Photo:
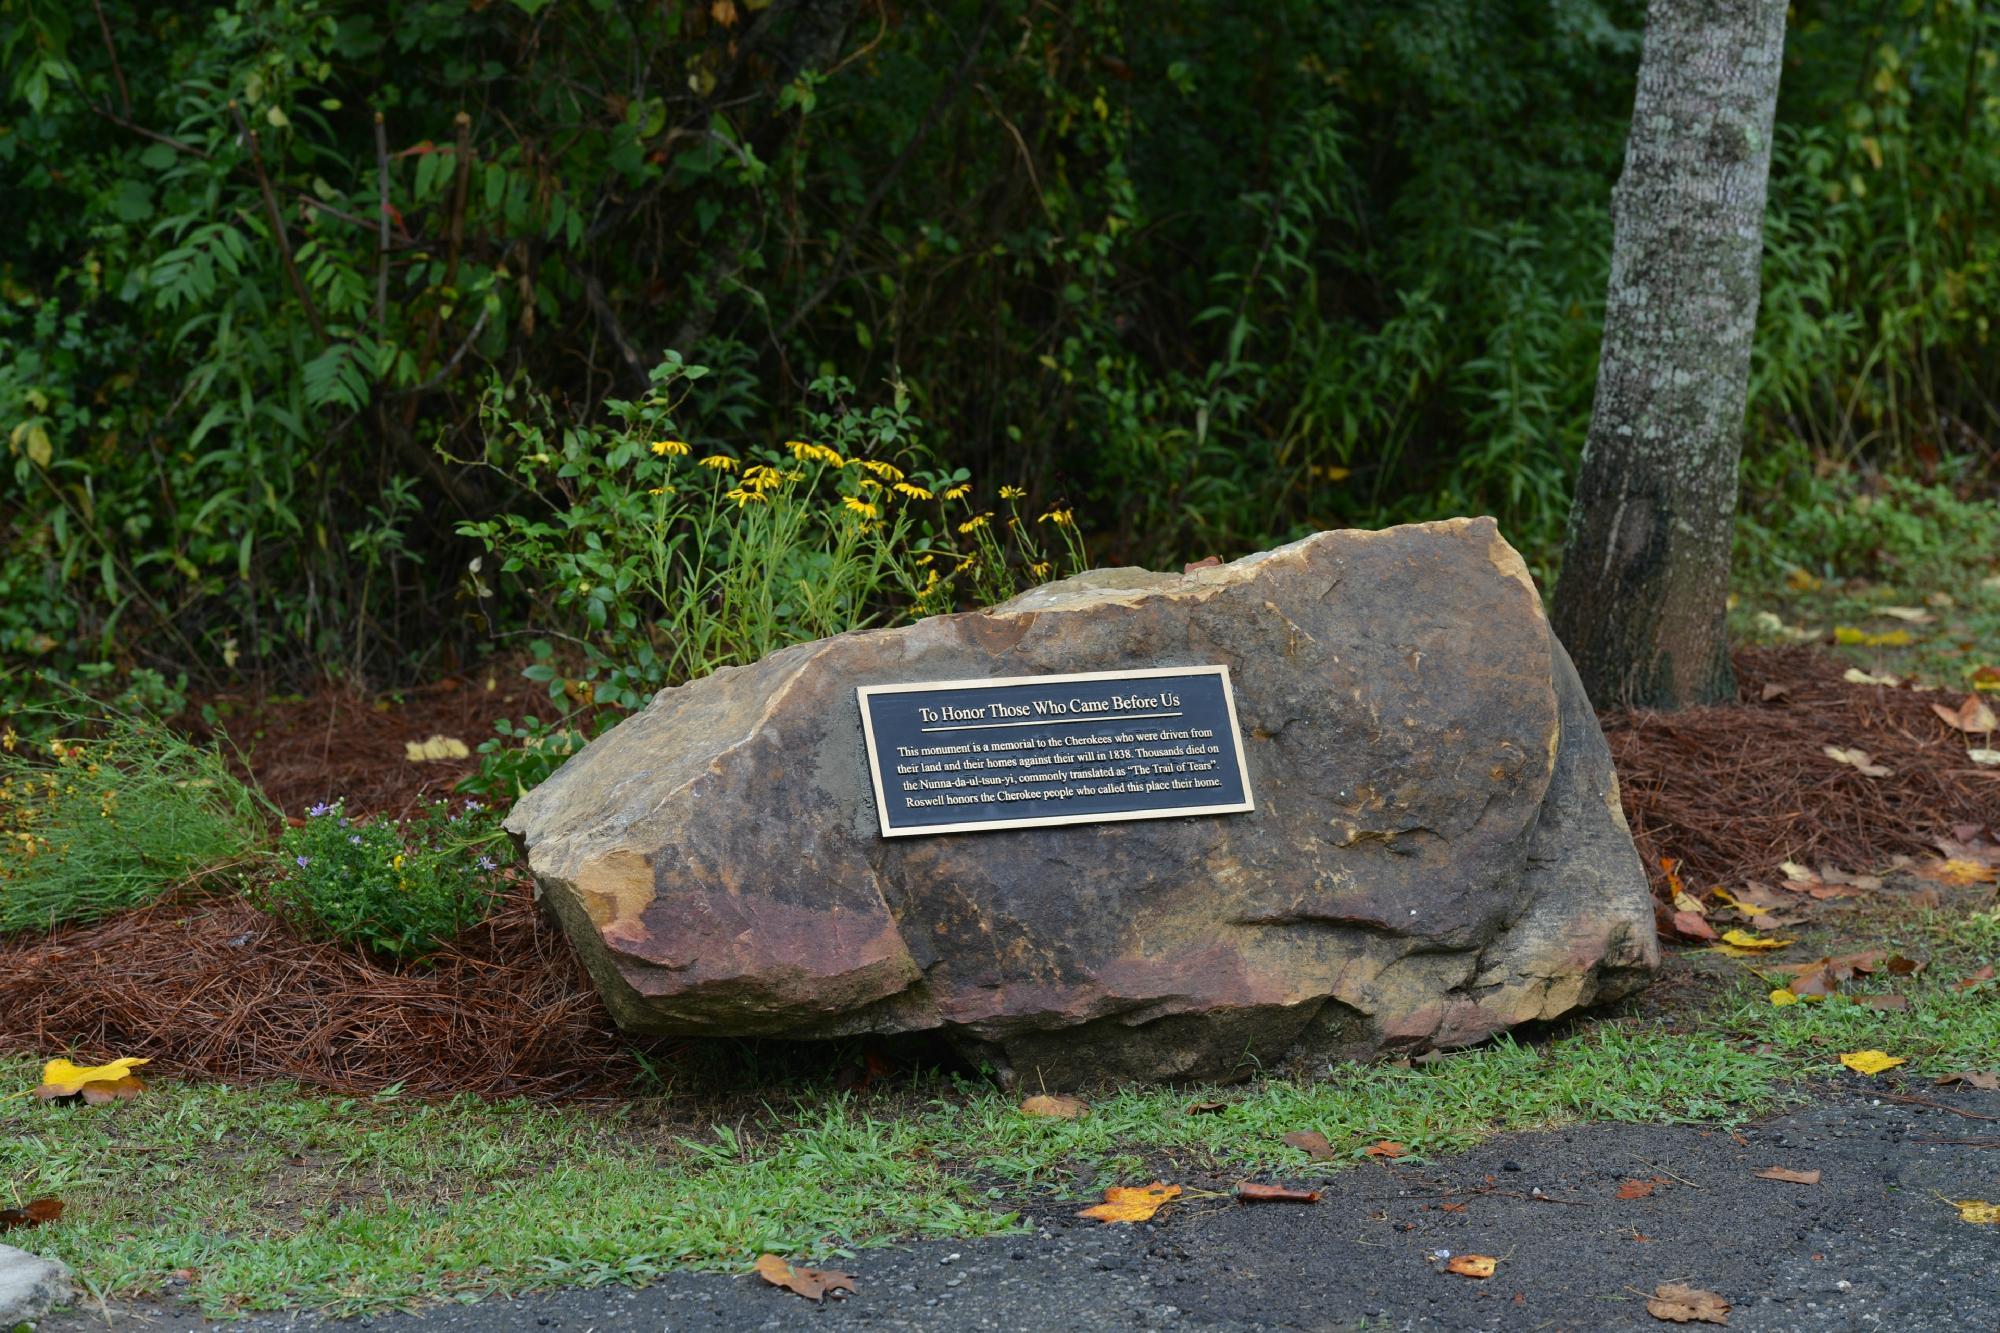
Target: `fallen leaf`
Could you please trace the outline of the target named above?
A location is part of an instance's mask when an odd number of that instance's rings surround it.
[[[406,759],[411,762],[430,762],[467,759],[471,752],[462,740],[435,734],[423,741],[409,741],[405,743]]]
[[[1672,920],[1672,926],[1677,935],[1686,939],[1713,941],[1717,939],[1717,934],[1701,913],[1682,911],[1674,913]]]
[[[33,1199],[21,1207],[0,1209],[0,1232],[21,1228],[29,1228],[56,1221],[62,1216],[64,1205],[60,1200],[50,1197]]]
[[[1185,1115],[1201,1115],[1216,1114],[1226,1110],[1228,1102],[1210,1100],[1191,1103],[1185,1109]]]
[[[1954,709],[1941,704],[1931,703],[1931,709],[1946,723],[1964,733],[1989,733],[2000,729],[2000,718],[1990,704],[1976,693],[1965,696],[1960,705]]]
[[[850,1275],[833,1270],[820,1270],[798,1266],[778,1256],[767,1253],[759,1256],[754,1265],[755,1272],[770,1284],[784,1288],[810,1300],[821,1301],[832,1295],[837,1299],[856,1290],[855,1281]]]
[[[1336,1154],[1324,1134],[1314,1131],[1295,1131],[1283,1136],[1282,1141],[1287,1145],[1305,1152],[1312,1161],[1332,1160]]]
[[[1899,678],[1890,674],[1872,674],[1857,668],[1849,668],[1843,674],[1843,680],[1848,683],[1861,685],[1894,687],[1900,684]]]
[[[1660,1283],[1647,1303],[1647,1311],[1658,1319],[1682,1323],[1695,1321],[1726,1325],[1731,1303],[1718,1294],[1675,1283]]]
[[[1883,777],[1892,775],[1893,770],[1873,762],[1868,751],[1831,746],[1822,746],[1822,753],[1835,761],[1852,767],[1866,776]]]
[[[1647,1180],[1629,1179],[1623,1182],[1615,1194],[1615,1198],[1628,1201],[1647,1197],[1654,1193],[1661,1181],[1657,1178]]]
[[[1772,1166],[1753,1172],[1756,1177],[1805,1185],[1815,1185],[1820,1182],[1821,1174],[1820,1170],[1799,1171],[1777,1166]]]
[[[1769,702],[1788,697],[1791,688],[1788,684],[1776,683],[1765,683],[1760,692],[1762,701]]]
[[[1889,1056],[1884,1052],[1873,1049],[1839,1054],[1839,1060],[1846,1068],[1864,1075],[1873,1076],[1905,1063],[1904,1058]]]
[[[1988,767],[2000,766],[2000,749],[1977,748],[1968,750],[1967,754],[1970,761],[1977,765]]]
[[[1266,1202],[1317,1203],[1321,1196],[1320,1192],[1252,1182],[1240,1182],[1236,1189],[1235,1196],[1239,1203]]]
[[[1796,942],[1793,940],[1759,936],[1751,932],[1740,929],[1732,929],[1725,932],[1721,938],[1723,943],[1739,948],[1751,950],[1771,950],[1785,947]]]
[[[1995,975],[1995,968],[1990,964],[1981,967],[1955,983],[1955,989],[1970,990],[1985,982],[1992,980]]]
[[[1883,967],[1890,975],[1897,976],[1911,975],[1920,970],[1924,965],[1922,961],[1909,958],[1899,954],[1889,956]]]
[[[1788,570],[1785,579],[1787,586],[1795,591],[1804,592],[1817,591],[1822,585],[1822,580],[1804,569],[1795,566]]]
[[[1076,1216],[1095,1219],[1108,1224],[1145,1222],[1151,1219],[1157,1211],[1182,1193],[1182,1186],[1163,1182],[1157,1182],[1143,1187],[1111,1186],[1105,1190],[1105,1202],[1080,1210]]]
[[[1087,1114],[1089,1108],[1087,1103],[1076,1097],[1064,1094],[1042,1094],[1029,1097],[1020,1104],[1020,1111],[1027,1116],[1067,1119],[1075,1119]]]
[[[1986,1071],[1962,1071],[1941,1076],[1934,1081],[1936,1086],[1949,1086],[1962,1085],[1986,1091],[2000,1091],[2000,1072]]]
[[[1907,646],[1914,640],[1908,631],[1899,629],[1872,633],[1850,626],[1836,626],[1833,632],[1835,643],[1852,646],[1887,647]]]
[[[1772,990],[1769,995],[1770,1002],[1775,1006],[1785,1006],[1800,1003],[1801,996],[1788,989],[1781,988]]]
[[[1876,614],[1897,619],[1912,624],[1928,624],[1935,622],[1936,616],[1919,608],[1898,606],[1887,606],[1878,609]]]
[[[1990,666],[1981,666],[1971,672],[1970,679],[1974,689],[1981,691],[2000,691],[2000,667]]]
[[[1962,1220],[1971,1223],[1993,1225],[2000,1224],[2000,1205],[1978,1200],[1951,1200],[1952,1205],[1958,1209]]]
[[[1445,1264],[1446,1272],[1477,1279],[1491,1278],[1496,1269],[1498,1260],[1491,1256],[1469,1253],[1452,1256]]]
[[[1363,1150],[1363,1156],[1380,1159],[1393,1159],[1403,1157],[1407,1151],[1406,1145],[1395,1141],[1383,1140],[1375,1143]]]
[[[126,1082],[139,1083],[130,1070],[150,1062],[148,1058],[125,1057],[100,1066],[83,1067],[61,1058],[47,1062],[44,1067],[40,1085],[34,1089],[34,1096],[44,1100],[76,1095],[91,1084],[104,1083],[117,1084]],[[136,1095],[136,1088],[132,1092],[118,1094],[125,1096]]]
[[[1909,1002],[1906,997],[1895,995],[1865,995],[1850,997],[1855,1004],[1883,1011],[1903,1012],[1909,1010]]]
[[[144,1090],[145,1084],[136,1076],[128,1076],[122,1079],[106,1082],[94,1082],[84,1085],[80,1091],[81,1099],[88,1105],[105,1105],[117,1101],[134,1099]]]
[[[1675,891],[1671,905],[1678,911],[1689,912],[1699,915],[1706,916],[1707,909],[1698,899],[1687,893],[1684,889]]]

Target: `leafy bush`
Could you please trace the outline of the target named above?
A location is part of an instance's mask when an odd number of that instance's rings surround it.
[[[1767,501],[1748,507],[1739,526],[1738,558],[1741,571],[1769,585],[1796,566],[1817,577],[1861,577],[1950,592],[2000,571],[2000,500],[1964,500],[1948,486],[1892,476],[1876,479],[1872,487],[1845,472],[1821,477],[1804,470]]]
[[[237,779],[218,748],[192,745],[150,719],[119,713],[89,718],[72,713],[53,715],[59,732],[37,746],[23,739],[12,722],[0,730],[0,933],[87,921],[150,901],[194,879],[250,863],[265,845],[274,812],[257,792]]]
[[[464,601],[465,524],[551,523],[539,472],[481,466],[495,376],[563,460],[562,435],[651,390],[645,368],[666,348],[710,367],[677,438],[781,449],[836,366],[861,387],[846,411],[920,414],[937,456],[1024,491],[1029,514],[1073,502],[1095,514],[1098,550],[1150,563],[1240,550],[1316,527],[1487,510],[1539,564],[1552,557],[1591,400],[1610,229],[1606,204],[1623,155],[1644,13],[1639,0],[1273,0],[1269,3],[979,0],[615,6],[604,0],[382,6],[350,0],[179,6],[12,0],[0,9],[0,167],[21,196],[0,276],[0,651],[11,662],[172,661],[210,683],[246,669],[406,673],[417,643],[459,653],[533,623],[550,590],[527,585]],[[1954,458],[1991,457],[2000,371],[1990,313],[2000,301],[2000,103],[1990,93],[2000,14],[1971,0],[1875,7],[1802,0],[1793,6],[1776,142],[1748,451],[1753,467],[1792,451],[1943,478]],[[783,627],[734,588],[732,636]],[[678,632],[654,651],[700,657]]]
[[[501,830],[478,802],[468,801],[456,811],[443,802],[432,803],[421,816],[405,821],[383,818],[351,822],[341,802],[313,806],[303,824],[287,829],[280,839],[277,877],[257,892],[260,904],[327,940],[355,944],[395,958],[418,957],[485,917],[497,896]]]
[[[736,452],[681,440],[673,415],[708,372],[671,356],[653,372],[651,391],[639,402],[612,402],[608,423],[561,426],[533,396],[516,406],[502,388],[487,396],[484,464],[508,477],[542,513],[509,512],[459,528],[488,550],[469,570],[476,598],[496,595],[488,576],[513,583],[540,632],[528,671],[571,716],[610,716],[640,707],[653,692],[798,642],[973,602],[1001,601],[1026,586],[1083,569],[1087,556],[1071,509],[1025,510],[1020,487],[981,494],[965,469],[931,464],[903,395],[866,410],[846,407],[854,386],[829,376],[814,387],[831,406],[808,414],[809,439]],[[525,718],[485,744],[478,788],[499,795],[533,785],[582,741],[576,726]]]

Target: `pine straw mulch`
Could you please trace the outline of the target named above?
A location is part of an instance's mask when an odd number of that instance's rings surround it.
[[[197,897],[136,910],[97,924],[0,942],[0,1050],[71,1053],[94,1059],[143,1052],[155,1071],[233,1080],[282,1079],[357,1094],[399,1083],[410,1095],[475,1094],[557,1098],[611,1093],[628,1084],[639,1063],[632,1040],[618,1033],[566,942],[519,884],[498,913],[423,968],[389,968],[351,950],[302,940],[236,896]],[[1660,856],[1677,858],[1690,885],[1774,878],[1785,859],[1850,870],[1872,870],[1897,855],[1922,855],[1956,823],[2000,827],[2000,777],[1969,765],[1964,738],[1937,719],[1928,705],[1956,697],[1846,683],[1844,663],[1803,648],[1738,653],[1741,703],[1674,713],[1614,713],[1603,718],[1635,837],[1655,876]],[[418,692],[413,705],[380,713],[364,700],[326,698],[263,712],[251,767],[286,809],[345,795],[352,810],[405,811],[445,790],[444,771],[403,760],[402,743],[439,730],[471,741],[487,732],[477,719],[503,702],[462,688]],[[1866,749],[1894,773],[1873,779],[1824,757],[1824,745]],[[1787,687],[1778,699],[1762,698],[1767,684]]]
[[[1963,694],[1856,684],[1842,679],[1851,664],[1810,647],[1746,648],[1737,652],[1738,703],[1672,712],[1611,712],[1600,719],[1620,777],[1623,805],[1657,893],[1664,885],[1661,857],[1678,860],[1680,876],[1691,888],[1779,880],[1782,861],[1859,873],[1877,871],[1897,856],[1935,855],[1934,842],[1965,823],[2000,831],[2000,769],[1976,767],[1967,756],[1968,745],[2000,743],[1968,737],[1940,720],[1931,704],[1957,705]],[[1877,779],[1827,757],[1826,747],[1865,750],[1892,774]],[[1765,687],[1783,687],[1767,701]]]

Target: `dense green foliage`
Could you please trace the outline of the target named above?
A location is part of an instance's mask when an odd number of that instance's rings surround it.
[[[427,0],[385,8],[349,0],[238,0],[202,7],[0,0],[0,173],[10,225],[0,256],[0,429],[6,432],[0,638],[5,665],[112,658],[224,675],[321,663],[377,676],[428,669],[524,624],[580,640],[585,658],[624,652],[567,568],[590,557],[553,539],[596,521],[604,494],[517,462],[524,428],[583,447],[632,425],[606,402],[643,402],[667,351],[712,369],[673,405],[681,439],[747,459],[903,414],[925,424],[871,454],[916,476],[969,470],[983,491],[1019,486],[1028,516],[1074,506],[1100,555],[1149,561],[1233,551],[1320,525],[1488,510],[1544,566],[1554,547],[1591,398],[1609,224],[1641,36],[1636,0],[1266,0],[866,3],[862,0]],[[2000,99],[1994,95],[2000,17],[1974,0],[1904,0],[1868,7],[1800,0],[1784,75],[1747,468],[1776,509],[1813,459],[1990,487],[1999,382],[1988,315],[2000,284]],[[726,661],[679,636],[674,597],[719,624],[720,586],[660,588],[633,608],[668,676]],[[909,613],[913,593],[884,567],[837,623]],[[468,567],[500,538],[515,545],[514,568]],[[815,632],[827,622],[795,604],[779,633]],[[617,570],[652,559],[643,544],[604,557]],[[1032,554],[1008,553],[1004,579],[1031,578]]]

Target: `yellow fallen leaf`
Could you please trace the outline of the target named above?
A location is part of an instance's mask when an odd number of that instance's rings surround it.
[[[1673,899],[1673,905],[1677,911],[1691,912],[1700,915],[1705,915],[1707,909],[1700,901],[1683,890],[1675,892]]]
[[[406,760],[413,762],[457,760],[468,758],[470,751],[462,740],[434,734],[428,740],[406,742]]]
[[[1785,947],[1795,942],[1795,940],[1756,935],[1752,932],[1738,928],[1725,931],[1721,937],[1724,943],[1743,949],[1756,950],[1771,950]]]
[[[1934,622],[1936,617],[1922,608],[1898,606],[1886,606],[1878,609],[1878,614],[1913,624],[1928,624]]]
[[[1853,684],[1894,687],[1900,684],[1899,678],[1889,674],[1872,674],[1857,668],[1849,668],[1843,674],[1843,680]]]
[[[1076,1216],[1095,1219],[1107,1223],[1138,1223],[1150,1220],[1159,1209],[1183,1193],[1179,1185],[1156,1182],[1144,1187],[1108,1187],[1105,1192],[1105,1202],[1080,1210]]]
[[[1060,1094],[1042,1094],[1026,1098],[1019,1108],[1023,1114],[1030,1116],[1066,1119],[1077,1119],[1089,1111],[1088,1104],[1078,1097]]]
[[[1978,1200],[1951,1200],[1952,1205],[1957,1208],[1963,1221],[1977,1224],[2000,1225],[2000,1205]]]
[[[1866,1075],[1873,1076],[1905,1063],[1903,1058],[1890,1056],[1878,1049],[1839,1054],[1839,1061],[1850,1070]]]
[[[1772,1005],[1781,1007],[1799,1003],[1800,997],[1788,989],[1781,988],[1772,990],[1769,997]]]
[[[125,1057],[100,1066],[83,1067],[61,1058],[47,1062],[42,1072],[41,1084],[34,1091],[34,1095],[43,1099],[76,1095],[88,1084],[99,1083],[115,1084],[130,1078],[132,1069],[150,1062],[148,1058]]]
[[[1986,767],[2000,766],[2000,749],[1977,748],[1968,750],[1968,758],[1974,763]]]
[[[1861,749],[1830,746],[1822,746],[1822,753],[1837,762],[1851,766],[1865,775],[1873,777],[1884,777],[1892,775],[1892,770],[1885,766],[1875,764],[1870,753]]]
[[[1470,1253],[1452,1256],[1444,1266],[1447,1272],[1478,1279],[1489,1278],[1495,1273],[1498,1260],[1491,1256]]]

